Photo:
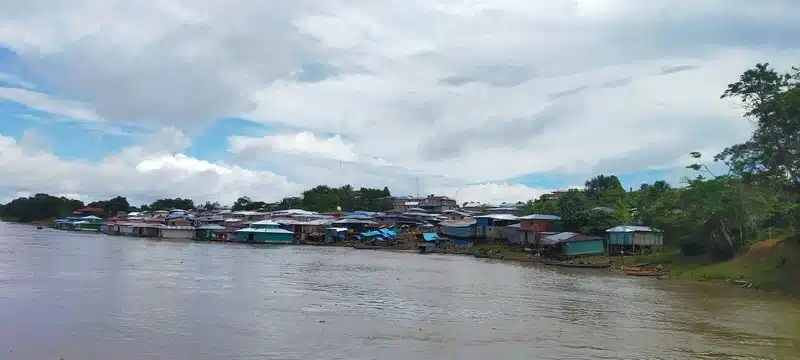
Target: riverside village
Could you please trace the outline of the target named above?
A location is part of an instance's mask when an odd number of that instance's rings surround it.
[[[439,253],[471,255],[477,257],[536,262],[556,266],[612,269],[628,275],[665,277],[663,267],[649,267],[645,264],[614,267],[608,257],[659,252],[664,244],[662,231],[643,224],[617,224],[604,230],[602,235],[577,233],[566,228],[562,218],[550,213],[519,215],[526,203],[483,204],[470,202],[461,204],[449,197],[433,195],[421,196],[392,196],[380,198],[386,211],[379,212],[354,209],[350,211],[318,212],[300,209],[269,211],[194,208],[146,211],[118,211],[112,214],[101,207],[86,207],[75,210],[71,216],[56,218],[51,225],[55,229],[67,231],[96,232],[111,235],[179,241],[228,242],[262,245],[279,245],[344,246],[366,250],[414,251],[423,254]],[[541,201],[555,202],[567,192],[555,192],[542,196]],[[604,206],[590,209],[602,215],[615,211]]]

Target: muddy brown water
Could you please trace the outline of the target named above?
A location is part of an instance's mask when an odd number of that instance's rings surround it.
[[[243,359],[440,359],[800,359],[800,305],[799,301],[731,287],[611,275],[602,270],[558,268],[535,265],[520,265],[453,255],[426,255],[318,247],[256,247],[247,245],[161,241],[59,231],[0,222],[0,359],[38,360]]]

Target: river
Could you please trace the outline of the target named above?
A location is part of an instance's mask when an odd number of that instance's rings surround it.
[[[92,360],[347,359],[440,359],[559,359],[800,359],[800,302],[733,287],[619,276],[602,271],[513,264],[453,255],[432,255],[318,247],[259,247],[234,244],[170,242],[43,229],[0,222],[0,358],[10,360]]]

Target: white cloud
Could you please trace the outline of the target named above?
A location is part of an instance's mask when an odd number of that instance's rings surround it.
[[[12,101],[34,109],[56,115],[78,120],[87,121],[102,121],[95,112],[89,109],[83,104],[71,101],[57,99],[45,94],[33,91],[18,88],[0,87],[0,100]]]
[[[23,88],[33,90],[36,86],[32,83],[27,81],[18,76],[12,74],[4,73],[0,73],[0,83],[5,83],[9,85],[17,86]]]
[[[229,139],[230,144],[229,148],[232,153],[237,154],[247,151],[260,149],[291,154],[309,155],[307,156],[346,161],[355,161],[357,156],[353,148],[352,144],[345,143],[341,136],[336,135],[328,138],[319,137],[310,132],[302,132],[293,134],[280,134],[270,135],[258,138],[241,136],[234,136]]]
[[[786,35],[799,32],[800,4],[793,0],[749,1],[700,1],[677,7],[670,0],[571,0],[527,1],[493,0],[478,2],[408,0],[401,7],[392,2],[357,0],[267,2],[258,0],[157,2],[153,0],[103,2],[80,0],[56,6],[42,0],[12,0],[0,6],[0,42],[19,54],[19,61],[61,99],[73,99],[68,103],[23,89],[1,89],[0,97],[69,117],[126,121],[191,130],[218,117],[241,116],[292,131],[260,137],[240,136],[228,139],[233,162],[254,169],[267,168],[301,185],[348,182],[414,192],[416,177],[422,178],[428,189],[463,189],[465,196],[511,199],[540,191],[505,183],[528,173],[563,175],[631,172],[651,169],[672,170],[692,150],[711,153],[746,138],[750,129],[733,102],[718,100],[724,86],[756,62],[768,61],[777,67],[788,66],[800,56],[800,43]],[[192,174],[175,150],[150,156],[146,168]],[[143,160],[142,149],[127,150],[122,153]],[[494,182],[502,185],[464,186]]]
[[[520,184],[498,183],[486,183],[482,184],[467,185],[462,187],[434,189],[435,193],[452,197],[456,199],[461,203],[468,202],[476,202],[494,204],[498,204],[504,202],[510,202],[525,201],[537,199],[542,195],[553,191],[555,189],[533,188]]]
[[[97,163],[64,160],[46,151],[38,151],[11,138],[0,136],[0,165],[6,175],[0,181],[0,198],[8,198],[16,194],[43,192],[55,194],[72,194],[80,198],[102,199],[118,195],[127,196],[131,201],[147,202],[166,197],[187,197],[199,202],[208,200],[232,203],[237,197],[246,195],[268,200],[277,200],[283,197],[297,194],[304,188],[273,172],[252,170],[224,163],[213,163],[189,157],[181,153],[188,144],[184,135],[178,131],[167,129],[146,143],[126,149]]]

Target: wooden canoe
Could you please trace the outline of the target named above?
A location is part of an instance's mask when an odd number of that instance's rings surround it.
[[[623,271],[626,275],[637,276],[661,276],[665,274],[665,272],[664,271],[656,270],[623,270]]]

